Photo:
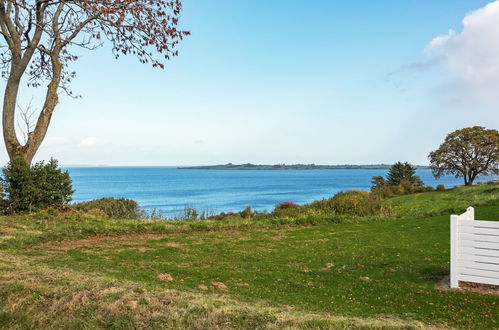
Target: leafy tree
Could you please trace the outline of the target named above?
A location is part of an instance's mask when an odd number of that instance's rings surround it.
[[[5,190],[7,199],[4,203],[4,211],[9,212],[30,211],[52,205],[59,205],[66,204],[71,201],[73,192],[71,179],[68,172],[64,172],[59,169],[56,160],[52,159],[47,163],[40,162],[30,166],[22,158],[16,158],[3,169],[2,185]]]
[[[79,48],[92,50],[101,45],[104,38],[109,42],[115,57],[130,54],[136,56],[141,63],[149,63],[154,67],[163,68],[164,64],[155,54],[167,59],[178,54],[175,47],[183,37],[190,33],[177,28],[182,7],[181,0],[157,0],[151,1],[119,0],[0,0],[0,69],[7,80],[4,97],[2,118],[4,140],[10,160],[21,156],[29,165],[45,136],[54,110],[59,100],[58,93],[62,90],[71,95],[69,84],[76,74],[69,70],[69,64],[78,59],[74,51]],[[20,144],[15,127],[16,108],[20,84],[23,78],[31,88],[47,83],[45,100],[42,105],[36,122],[26,134],[26,143]]]
[[[488,129],[477,126],[457,130],[449,134],[439,148],[429,154],[430,164],[433,174],[437,178],[449,173],[456,177],[463,177],[465,185],[473,185],[474,180],[480,175],[485,175],[499,174],[499,132],[494,129]]]
[[[373,176],[371,182],[373,188],[378,187],[383,187],[387,185],[387,183],[383,176]]]
[[[417,186],[424,185],[419,177],[415,175],[416,170],[411,164],[407,163],[397,162],[391,166],[387,175],[387,180],[386,180],[389,185],[394,186],[404,183],[408,183]]]

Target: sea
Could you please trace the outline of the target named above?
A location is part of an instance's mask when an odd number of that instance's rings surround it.
[[[156,209],[168,217],[178,214],[187,206],[194,207],[200,212],[204,211],[213,214],[222,212],[239,211],[249,206],[258,211],[271,211],[276,204],[286,201],[302,204],[331,197],[337,192],[356,189],[369,191],[371,184],[371,177],[376,176],[385,176],[388,170],[376,169],[293,170],[187,170],[174,167],[66,167],[73,181],[74,194],[73,202],[87,201],[104,197],[126,198],[136,200],[142,209],[149,210]],[[462,180],[449,175],[435,180],[430,169],[418,169],[417,173],[428,187],[442,184],[446,187],[452,187],[464,184]],[[499,177],[481,177],[476,182],[495,180]]]

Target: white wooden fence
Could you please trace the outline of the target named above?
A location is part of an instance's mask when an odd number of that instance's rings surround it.
[[[499,285],[499,221],[483,221],[474,219],[474,209],[470,206],[466,212],[460,215],[451,215],[451,259],[450,286],[453,288],[459,288],[459,281],[471,282],[495,285]]]

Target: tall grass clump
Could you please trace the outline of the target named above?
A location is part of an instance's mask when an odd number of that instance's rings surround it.
[[[381,205],[379,198],[365,191],[355,190],[345,192],[338,192],[330,201],[331,207],[336,214],[344,215],[363,216],[377,215],[382,213],[385,211]]]
[[[282,207],[282,203],[277,205],[270,216],[277,217],[295,218],[300,217],[317,217],[338,215],[345,216],[363,216],[384,215],[389,213],[390,208],[382,205],[381,200],[377,195],[365,191],[353,190],[352,191],[340,192],[330,198],[317,201],[307,204],[299,206],[293,203],[293,207]]]
[[[112,218],[135,219],[139,219],[143,218],[144,212],[140,210],[139,206],[137,202],[133,200],[124,198],[110,198],[108,197],[95,200],[77,203],[72,206],[78,211],[92,213],[105,216]]]

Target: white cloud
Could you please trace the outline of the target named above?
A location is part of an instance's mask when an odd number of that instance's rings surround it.
[[[425,49],[426,53],[432,56],[438,56],[457,84],[461,87],[460,91],[479,100],[497,102],[497,90],[499,86],[499,0],[489,3],[484,7],[467,14],[462,21],[463,28],[460,34],[451,29],[446,35],[438,36],[431,41]]]
[[[87,148],[92,147],[94,147],[97,143],[97,138],[93,137],[86,137],[79,143],[79,147]]]
[[[427,53],[431,53],[431,51],[439,47],[444,45],[451,40],[456,36],[456,32],[454,30],[450,29],[448,33],[448,34],[436,37],[426,46],[425,51]]]

